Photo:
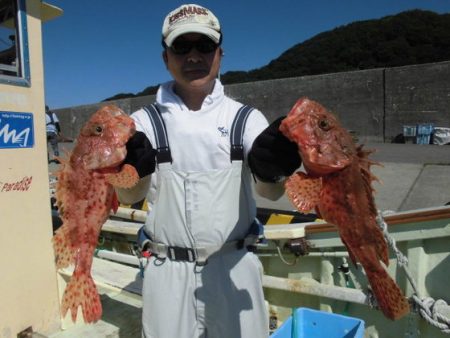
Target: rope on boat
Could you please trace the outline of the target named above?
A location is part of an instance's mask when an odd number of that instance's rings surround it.
[[[443,315],[440,311],[440,309],[448,307],[447,303],[441,299],[435,300],[430,297],[420,297],[418,290],[417,285],[408,268],[408,260],[398,248],[397,249],[396,243],[392,236],[388,233],[387,224],[384,219],[380,210],[377,217],[377,222],[382,231],[385,238],[389,245],[395,253],[397,260],[399,266],[403,268],[410,283],[413,289],[414,293],[412,297],[416,309],[425,321],[434,326],[440,329],[442,333],[450,334],[450,318]]]

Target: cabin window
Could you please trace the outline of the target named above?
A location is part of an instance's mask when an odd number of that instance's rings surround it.
[[[28,45],[27,27],[25,5],[25,0],[0,0],[0,83],[5,83],[29,86],[29,74]]]

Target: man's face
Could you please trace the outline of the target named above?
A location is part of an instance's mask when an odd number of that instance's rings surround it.
[[[178,37],[173,43],[171,48],[167,48],[163,53],[163,58],[167,68],[169,70],[177,84],[184,86],[197,87],[208,85],[215,80],[219,72],[222,52],[221,48],[216,45],[204,35],[196,33],[189,33]]]

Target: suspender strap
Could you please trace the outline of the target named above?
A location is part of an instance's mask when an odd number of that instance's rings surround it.
[[[145,106],[144,109],[147,113],[153,128],[156,140],[157,158],[158,163],[172,162],[172,159],[168,141],[167,133],[163,119],[156,105],[152,103],[151,105]],[[233,121],[231,129],[230,138],[231,147],[230,158],[231,161],[244,160],[243,137],[246,123],[249,115],[253,110],[253,108],[244,104],[238,111]]]
[[[50,122],[46,123],[46,125],[54,124],[53,113],[51,112],[47,113],[46,111],[46,113],[49,117],[50,118]]]
[[[172,159],[168,141],[167,133],[165,125],[160,112],[155,104],[153,104],[143,107],[147,114],[149,118],[153,128],[156,141],[156,148],[158,152],[157,157],[157,162],[159,163],[172,162]]]
[[[241,160],[241,162],[244,158],[243,140],[243,136],[247,119],[253,108],[244,104],[238,111],[232,124],[230,136],[231,149],[230,156],[231,161]]]

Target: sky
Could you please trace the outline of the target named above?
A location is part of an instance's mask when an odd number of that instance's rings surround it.
[[[164,18],[169,12],[182,4],[191,2],[168,0],[47,0],[45,1],[64,10],[64,15],[42,24],[46,103],[53,109],[96,103],[120,93],[137,93],[148,87],[172,80],[162,60],[161,31]],[[207,0],[194,2],[209,9],[218,17],[222,27],[224,56],[220,73],[235,71],[246,71],[262,67],[291,47],[323,32],[357,21],[375,19],[413,9],[431,10],[437,13],[450,13],[450,0]]]

